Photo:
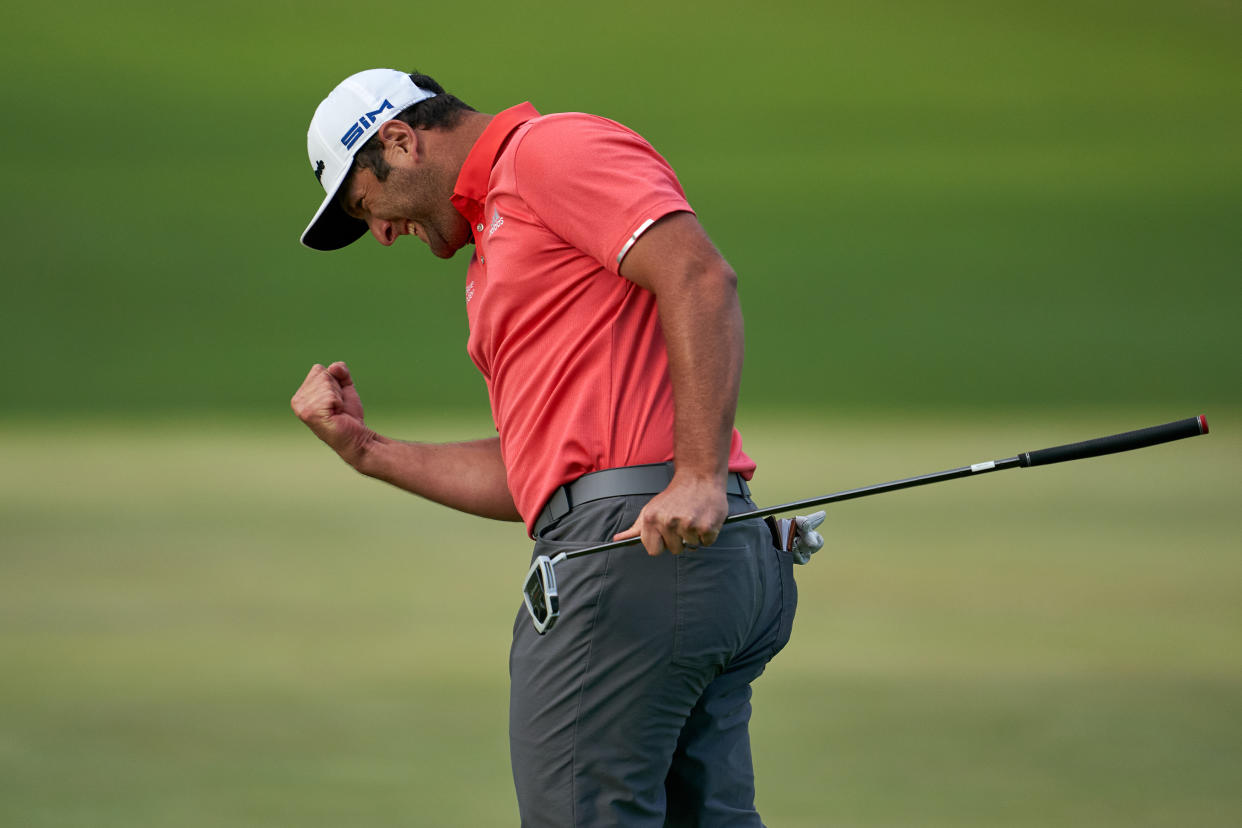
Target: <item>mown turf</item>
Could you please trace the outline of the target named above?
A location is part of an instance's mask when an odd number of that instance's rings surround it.
[[[138,426],[8,423],[0,432],[0,824],[30,826],[502,825],[515,823],[506,744],[506,651],[528,553],[519,528],[452,514],[344,470],[291,416],[284,424],[241,420]],[[1227,826],[1242,822],[1242,561],[1238,561],[1238,411],[1218,409],[1209,436],[1124,455],[955,482],[839,505],[826,524],[829,547],[799,574],[801,604],[793,642],[757,685],[753,731],[760,807],[770,825]],[[829,420],[742,418],[747,444],[763,464],[754,489],[768,503],[945,468],[1186,416],[1198,411],[1064,412],[1041,419],[932,417]],[[400,435],[446,438],[482,433],[487,425],[392,421],[381,426]]]

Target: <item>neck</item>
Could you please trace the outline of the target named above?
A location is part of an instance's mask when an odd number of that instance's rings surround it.
[[[455,172],[459,172],[474,145],[495,115],[476,112],[466,112],[456,126],[450,130],[440,133],[441,148]]]

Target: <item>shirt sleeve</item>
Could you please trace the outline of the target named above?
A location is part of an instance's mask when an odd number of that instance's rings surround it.
[[[623,257],[641,233],[666,214],[692,210],[671,166],[644,138],[620,124],[598,117],[572,113],[544,117],[524,135],[515,155],[515,177],[518,194],[549,229],[570,244],[599,261],[608,270],[617,274]]]

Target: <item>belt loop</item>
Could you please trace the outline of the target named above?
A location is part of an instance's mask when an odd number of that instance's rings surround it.
[[[539,521],[541,526],[536,527],[536,537],[547,526],[552,524],[571,511],[572,505],[569,499],[569,494],[566,487],[562,486],[555,491],[547,503]]]
[[[750,498],[751,494],[748,484],[746,480],[741,473],[733,472],[732,475],[739,485],[740,492],[743,497]]]

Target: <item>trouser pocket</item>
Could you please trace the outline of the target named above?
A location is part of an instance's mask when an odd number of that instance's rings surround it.
[[[777,556],[777,565],[781,595],[781,605],[777,636],[772,652],[773,657],[787,645],[792,635],[792,629],[798,601],[798,591],[793,571],[793,557],[791,552],[774,549],[772,553]]]
[[[725,665],[745,644],[762,600],[755,551],[750,546],[722,545],[719,541],[714,545],[684,552],[676,557],[675,572],[676,584],[673,662],[683,666]]]

